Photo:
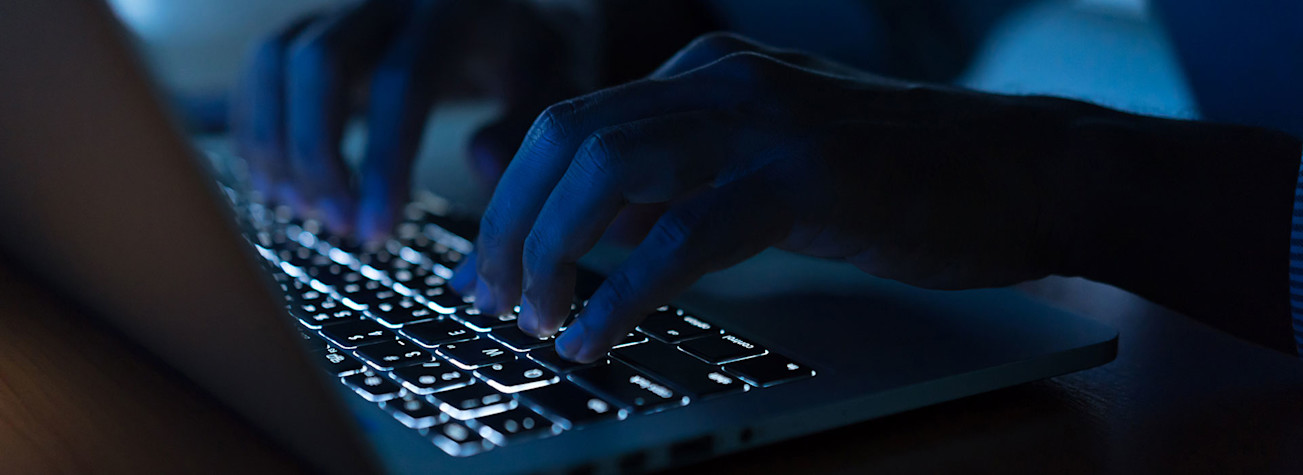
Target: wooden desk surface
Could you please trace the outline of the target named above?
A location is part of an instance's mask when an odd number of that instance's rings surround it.
[[[1303,363],[1293,358],[1245,344],[1118,290],[1074,279],[1049,279],[1024,286],[1060,305],[1110,324],[1121,331],[1119,358],[1106,366],[896,415],[710,461],[688,470],[703,473],[1030,472],[1104,472],[1303,473]],[[162,365],[92,319],[9,270],[0,268],[0,471],[11,473],[76,472],[219,473],[290,472],[300,469],[295,460],[271,446],[266,439]]]

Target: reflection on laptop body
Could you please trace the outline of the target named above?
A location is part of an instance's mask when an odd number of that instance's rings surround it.
[[[0,57],[23,59],[28,69],[2,75],[0,90],[12,90],[0,130],[0,219],[15,224],[0,246],[60,290],[100,310],[105,318],[321,470],[354,473],[374,468],[399,473],[636,472],[669,467],[960,397],[1103,364],[1115,355],[1115,332],[1092,322],[1038,305],[1007,290],[932,292],[874,279],[841,265],[773,252],[713,276],[680,302],[657,310],[599,364],[575,365],[557,358],[550,341],[531,339],[515,328],[514,316],[479,315],[444,285],[452,266],[470,250],[469,231],[430,200],[412,205],[394,240],[377,249],[361,249],[225,187],[223,200],[161,110],[103,8],[54,0],[0,14]]]

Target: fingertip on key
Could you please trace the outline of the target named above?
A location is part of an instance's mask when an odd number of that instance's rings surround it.
[[[539,338],[545,338],[550,335],[543,335],[539,330],[539,318],[533,305],[528,299],[522,299],[517,322],[519,329],[529,335]]]
[[[583,326],[576,322],[566,329],[556,341],[556,350],[559,355],[568,360],[587,363],[578,359],[583,347],[584,332]]]
[[[474,306],[482,313],[489,315],[497,315],[498,311],[496,307],[496,302],[490,287],[486,281],[482,278],[477,278],[474,291]]]

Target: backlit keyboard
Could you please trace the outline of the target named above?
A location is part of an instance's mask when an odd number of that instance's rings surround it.
[[[666,305],[654,312],[599,362],[581,365],[558,357],[551,338],[541,340],[523,333],[516,325],[516,315],[483,315],[446,285],[453,269],[471,249],[470,241],[449,229],[469,232],[444,218],[412,206],[392,239],[378,249],[366,249],[326,235],[314,222],[292,219],[287,213],[236,200],[249,241],[254,245],[284,293],[288,313],[298,321],[299,331],[320,366],[359,396],[378,405],[452,456],[469,456],[502,446],[684,406],[700,399],[729,396],[815,375],[810,368],[683,310]],[[600,279],[591,274],[580,280],[589,282],[575,299],[575,314]]]

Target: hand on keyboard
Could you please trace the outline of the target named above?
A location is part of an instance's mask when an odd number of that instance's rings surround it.
[[[430,108],[436,100],[485,95],[501,100],[506,108],[499,119],[478,131],[470,142],[474,167],[488,183],[495,181],[532,120],[546,104],[576,94],[593,73],[574,66],[597,52],[580,50],[596,41],[568,41],[564,36],[599,29],[580,27],[578,18],[554,6],[546,13],[538,3],[519,0],[411,1],[372,0],[297,21],[262,43],[253,53],[233,99],[232,130],[240,153],[249,160],[252,183],[267,199],[291,205],[300,216],[317,216],[336,232],[375,241],[389,233],[409,195],[410,169]],[[342,158],[341,141],[355,98],[365,84],[367,143],[358,176],[354,177]]]
[[[474,258],[452,280],[461,293],[474,293],[475,305],[486,313],[503,313],[519,303],[521,329],[544,337],[557,331],[570,310],[577,260],[592,248],[620,210],[631,204],[668,203],[671,207],[625,262],[610,274],[557,344],[560,354],[585,363],[599,358],[654,308],[670,300],[705,273],[731,266],[771,246],[850,262],[871,273],[925,287],[952,288],[1005,285],[1049,274],[1064,244],[1050,239],[1070,239],[1047,184],[1062,183],[1066,160],[1060,145],[1074,119],[1095,108],[1068,100],[1002,96],[884,79],[797,53],[771,50],[735,36],[715,35],[693,42],[648,78],[553,105],[536,122],[503,177],[482,220]]]

